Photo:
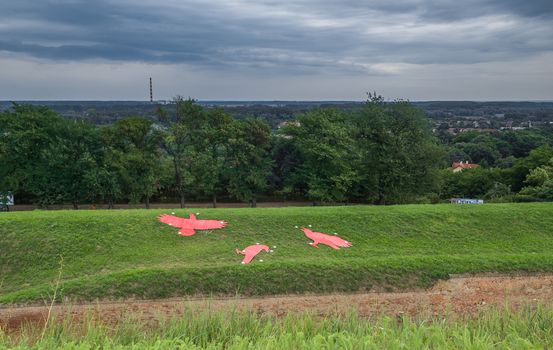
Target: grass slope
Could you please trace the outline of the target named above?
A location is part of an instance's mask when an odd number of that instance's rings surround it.
[[[0,214],[0,304],[34,301],[49,298],[63,256],[62,295],[73,299],[90,300],[97,298],[160,298],[184,295],[244,294],[251,295],[312,292],[316,293],[376,289],[401,289],[427,286],[439,278],[446,278],[451,273],[499,271],[553,271],[553,204],[537,203],[533,204],[492,204],[481,206],[417,205],[377,207],[365,206],[303,208],[225,209],[200,209],[199,219],[224,219],[230,223],[222,230],[198,232],[194,237],[182,237],[176,234],[176,230],[155,220],[158,214],[171,212],[167,210],[58,211],[13,212]],[[336,233],[353,243],[353,247],[336,251],[324,246],[317,249],[308,245],[309,240],[295,226],[308,226],[320,232]],[[234,248],[241,248],[257,242],[277,246],[273,254],[262,253],[251,265],[242,266]],[[177,209],[176,215],[185,216],[197,210]]]

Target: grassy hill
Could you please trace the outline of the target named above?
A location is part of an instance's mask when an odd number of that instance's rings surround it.
[[[98,298],[160,298],[185,295],[247,294],[252,295],[311,292],[328,292],[370,290],[393,290],[427,286],[451,273],[529,271],[553,271],[553,204],[490,204],[481,206],[419,205],[376,207],[367,206],[257,209],[174,209],[178,216],[199,212],[199,219],[216,219],[229,221],[227,227],[220,230],[198,232],[194,237],[182,237],[176,234],[176,230],[155,220],[158,214],[171,212],[164,210],[73,211],[45,211],[2,213],[0,217],[0,304],[36,301],[49,298],[63,258],[61,294],[72,299],[91,300]],[[336,233],[353,243],[353,247],[336,251],[322,245],[317,249],[308,245],[309,240],[294,226],[308,226],[319,232]],[[258,242],[277,247],[272,254],[262,252],[250,265],[240,265],[241,257],[233,251]]]

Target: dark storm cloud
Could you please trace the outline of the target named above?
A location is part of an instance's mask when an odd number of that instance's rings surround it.
[[[385,2],[387,1],[367,0],[345,0],[341,1],[329,0],[324,0],[316,1],[309,0],[293,2],[306,7],[316,4],[316,8],[327,12],[347,14],[351,15],[371,9],[390,15],[401,13],[416,13],[426,19],[431,20],[444,21],[454,19],[459,19],[482,16],[482,15],[509,14],[526,17],[549,17],[553,16],[553,2],[549,0],[467,0],[460,1],[444,0],[400,0]]]
[[[423,64],[432,63],[471,63],[510,60],[553,50],[553,0],[525,1],[506,0],[428,1],[407,0],[390,2],[353,0],[241,1],[111,1],[53,0],[47,1],[1,0],[2,14],[0,21],[0,51],[53,60],[78,60],[97,59],[159,63],[185,63],[208,68],[233,67],[307,72],[325,70],[378,73],[370,66],[391,62]]]

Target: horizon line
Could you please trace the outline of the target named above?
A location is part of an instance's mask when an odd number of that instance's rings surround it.
[[[117,99],[39,99],[5,99],[0,101],[0,103],[21,102],[128,102],[150,104],[154,104],[157,102],[165,102],[174,100],[172,99],[158,99],[151,102],[149,100]],[[362,103],[367,101],[365,100],[335,100],[331,99],[327,100],[298,100],[274,99],[276,100],[266,99],[239,100],[225,99],[193,99],[198,102],[235,102],[239,103],[250,102],[256,103],[263,102],[274,102],[313,103],[318,103],[322,102],[331,103]],[[449,99],[421,99],[419,100],[399,99],[408,102],[477,102],[482,103],[489,102],[493,103],[498,102],[517,102],[548,103],[553,102],[553,99],[547,100],[538,99],[536,100],[529,99],[511,100],[491,100]],[[396,101],[394,99],[387,99],[386,102]]]

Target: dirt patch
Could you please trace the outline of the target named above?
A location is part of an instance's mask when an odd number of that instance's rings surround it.
[[[51,312],[58,319],[70,317],[75,321],[81,320],[87,314],[109,324],[115,323],[132,315],[145,321],[155,323],[160,316],[179,316],[184,308],[221,310],[237,308],[251,310],[256,313],[282,316],[290,312],[309,312],[319,315],[350,312],[353,308],[361,317],[369,317],[381,315],[397,316],[404,315],[443,315],[447,313],[473,316],[485,308],[508,306],[515,309],[528,304],[550,304],[553,300],[553,274],[528,276],[500,276],[454,277],[446,281],[440,281],[431,289],[423,291],[396,293],[380,293],[272,296],[255,298],[179,299],[109,302],[80,305],[56,305]],[[43,306],[0,308],[0,325],[14,331],[27,323],[43,324],[49,308]]]

